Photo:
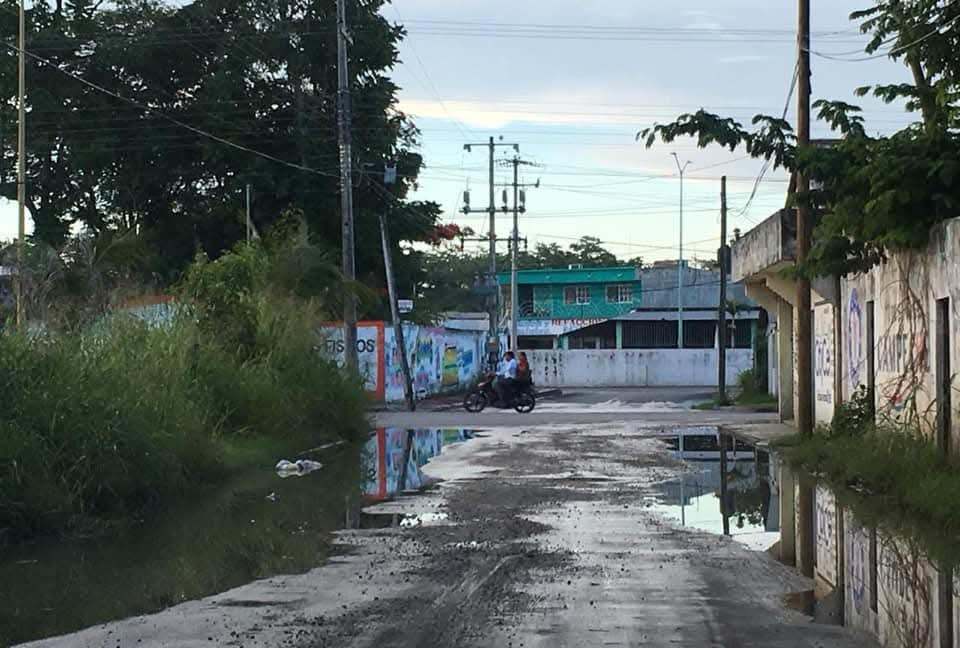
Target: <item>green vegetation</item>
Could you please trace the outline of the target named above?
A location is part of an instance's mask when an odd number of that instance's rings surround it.
[[[694,405],[693,409],[702,410],[708,410],[731,405],[753,408],[759,411],[776,411],[777,399],[761,387],[761,379],[751,368],[740,373],[737,378],[737,383],[733,397],[722,403],[719,398]]]
[[[888,136],[871,136],[858,107],[842,101],[817,100],[818,117],[829,124],[838,137],[829,145],[798,146],[794,129],[784,118],[755,115],[751,128],[703,110],[679,116],[674,122],[645,128],[637,135],[649,148],[658,139],[668,143],[686,137],[696,138],[698,146],[718,145],[733,150],[741,148],[754,158],[762,158],[772,165],[816,179],[819,186],[805,195],[792,195],[793,204],[805,204],[817,214],[811,252],[800,271],[807,276],[842,276],[865,271],[885,259],[888,252],[920,248],[928,242],[931,228],[943,220],[957,216],[960,199],[960,139],[956,127],[959,119],[960,64],[953,54],[960,45],[960,30],[956,29],[960,8],[953,3],[924,0],[909,3],[887,0],[850,16],[872,38],[865,52],[902,62],[909,71],[913,82],[854,89],[856,97],[871,94],[887,102],[902,102],[907,110],[917,114],[918,122]]]
[[[845,505],[850,507],[863,524],[883,529],[895,535],[913,539],[932,558],[952,564],[960,562],[957,540],[960,536],[960,460],[945,454],[929,439],[911,431],[873,422],[872,405],[864,389],[844,405],[830,426],[821,426],[815,435],[807,439],[796,437],[778,443],[778,448],[792,465],[828,483]]]
[[[212,262],[200,257],[189,270],[183,291],[183,306],[169,327],[156,328],[125,314],[113,315],[93,322],[24,336],[8,333],[0,336],[0,380],[8,403],[0,415],[0,536],[26,537],[46,533],[85,533],[166,504],[200,484],[221,481],[233,470],[255,462],[269,468],[281,453],[300,451],[329,440],[361,438],[366,429],[366,398],[361,385],[320,356],[317,323],[325,316],[318,300],[300,298],[276,277],[270,248],[240,248]]]

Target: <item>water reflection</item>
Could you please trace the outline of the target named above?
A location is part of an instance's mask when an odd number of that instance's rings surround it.
[[[728,535],[754,548],[766,550],[779,539],[779,501],[773,464],[767,452],[753,448],[709,428],[692,429],[665,441],[675,457],[689,463],[689,469],[674,479],[660,485],[658,495],[650,499],[651,508],[687,527]]]
[[[276,458],[236,476],[224,485],[199,491],[188,502],[90,540],[40,539],[32,543],[4,548],[0,562],[0,646],[72,632],[99,623],[154,612],[176,604],[218,593],[257,579],[283,573],[299,573],[319,565],[333,548],[333,533],[358,516],[370,499],[384,499],[399,492],[429,485],[421,469],[446,446],[474,437],[472,432],[461,430],[376,430],[365,445],[332,447],[316,457],[323,466],[299,479],[284,479],[275,472]],[[443,524],[442,514],[427,515],[414,519],[398,518],[397,525]],[[385,520],[360,519],[359,528],[385,525]]]
[[[416,430],[394,429],[377,429],[370,437],[365,447],[364,460],[368,476],[365,492],[370,498],[381,500],[386,499],[400,492],[418,490],[431,484],[429,479],[422,470],[429,461],[443,452],[444,447],[471,439],[475,436],[475,431],[460,429],[420,429]]]

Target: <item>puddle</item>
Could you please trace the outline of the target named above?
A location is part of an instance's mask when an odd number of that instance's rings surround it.
[[[779,541],[779,499],[769,454],[737,441],[730,436],[721,436],[716,428],[703,427],[685,430],[682,434],[662,439],[674,457],[685,462],[688,468],[674,479],[659,484],[658,493],[645,499],[649,508],[686,527],[729,536],[755,550],[766,551]],[[725,440],[725,454],[721,455],[721,440]]]
[[[0,646],[64,634],[109,621],[153,612],[184,602],[219,593],[249,582],[279,574],[304,572],[319,565],[333,550],[333,533],[344,528],[407,527],[445,523],[446,514],[436,511],[415,515],[378,516],[362,515],[363,506],[430,486],[422,468],[447,447],[474,437],[472,430],[408,430],[380,429],[373,432],[365,445],[324,447],[315,457],[322,465],[310,463],[293,468],[284,464],[279,475],[273,462],[237,476],[227,484],[200,492],[187,503],[92,540],[65,541],[49,537],[30,544],[4,548],[0,564]]]

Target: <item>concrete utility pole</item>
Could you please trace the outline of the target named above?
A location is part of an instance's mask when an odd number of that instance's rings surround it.
[[[519,183],[519,169],[520,165],[537,166],[521,160],[515,155],[511,163],[513,170],[513,230],[511,238],[511,326],[510,343],[512,351],[518,350],[518,318],[519,314],[518,291],[518,254],[519,240],[518,215],[526,212],[525,201],[525,185]],[[532,186],[539,187],[539,180]]]
[[[721,179],[721,205],[720,290],[718,314],[718,403],[723,404],[727,403],[726,388],[726,358],[727,342],[726,319],[727,283],[727,265],[729,257],[727,242],[727,179],[725,175]]]
[[[488,143],[469,143],[464,145],[464,151],[471,152],[474,146],[487,146],[489,151],[489,207],[485,210],[475,210],[470,208],[467,200],[462,211],[466,214],[470,213],[487,212],[489,216],[489,260],[488,283],[490,287],[497,286],[489,307],[488,366],[492,367],[496,365],[499,355],[499,335],[498,331],[499,301],[499,287],[496,274],[497,269],[496,256],[496,216],[497,210],[495,200],[495,151],[497,147],[509,147],[518,153],[520,144],[496,142],[494,137],[490,137]]]
[[[345,0],[337,0],[337,39],[338,61],[338,112],[341,202],[342,236],[342,263],[345,279],[352,283],[356,277],[352,186],[352,140],[350,94],[348,67],[348,34],[346,17]],[[359,364],[357,342],[357,304],[352,285],[347,287],[344,293],[344,345],[345,365],[350,373],[359,373]]]
[[[672,155],[676,162],[680,178],[680,198],[679,239],[678,282],[677,288],[678,310],[678,348],[683,349],[683,285],[684,273],[683,238],[684,183],[684,174],[687,168],[692,163],[688,161],[681,165],[680,160],[675,151]]]
[[[25,0],[19,1],[18,75],[18,146],[17,179],[18,214],[17,265],[15,286],[16,308],[16,325],[18,330],[22,330],[24,322],[23,272],[25,240],[26,165],[25,59],[26,24],[25,11]]]
[[[416,407],[413,389],[413,382],[406,350],[402,322],[400,318],[395,278],[392,257],[392,249],[386,216],[383,210],[380,210],[379,217],[385,271],[396,345],[400,351],[401,369],[404,377],[405,397],[408,411],[415,411]]]
[[[809,279],[800,274],[797,283],[797,324],[796,328],[798,409],[796,416],[798,431],[802,436],[809,436],[813,434],[811,285]],[[809,146],[810,136],[810,97],[811,93],[810,44],[810,0],[799,0],[798,25],[798,122],[797,134],[798,148]],[[814,499],[812,485],[801,480],[798,492],[797,564],[801,572],[810,578],[814,574]],[[811,242],[811,221],[809,209],[805,202],[808,198],[810,181],[806,174],[798,173],[797,182],[798,201],[797,220],[796,262],[799,266],[807,259]]]

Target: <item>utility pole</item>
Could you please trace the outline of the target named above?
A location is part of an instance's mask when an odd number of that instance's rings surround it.
[[[518,291],[518,261],[519,235],[518,220],[519,214],[526,212],[525,201],[525,185],[519,183],[519,169],[520,165],[537,166],[521,160],[515,155],[511,163],[513,170],[513,230],[511,238],[511,318],[510,349],[518,351],[518,318],[519,314]],[[539,187],[539,180],[532,186]]]
[[[678,303],[678,348],[683,349],[683,292],[684,268],[683,245],[683,221],[684,199],[684,173],[691,162],[687,161],[681,166],[680,160],[675,151],[672,155],[676,162],[680,178],[680,207],[679,230],[679,248],[678,271],[677,297]]]
[[[518,325],[517,321],[519,309],[518,304],[518,274],[517,276],[519,234],[518,229],[519,205],[519,178],[518,174],[520,161],[515,155],[512,162],[513,170],[513,227],[511,239],[511,318],[510,347],[515,353],[518,349]]]
[[[350,95],[348,67],[348,35],[346,15],[345,0],[337,0],[338,100],[338,112],[341,202],[342,236],[342,265],[345,279],[352,284],[356,276],[352,186],[352,141]],[[355,374],[359,372],[359,365],[357,343],[357,304],[352,285],[344,287],[344,342],[345,366],[349,372]]]
[[[797,282],[797,324],[796,329],[798,410],[795,415],[800,436],[811,436],[813,432],[811,287],[809,278],[800,273]],[[810,145],[810,97],[811,93],[810,44],[810,0],[799,0],[798,23],[798,115],[797,142],[800,149]],[[801,479],[798,495],[797,563],[801,573],[812,577],[814,569],[813,487]],[[797,214],[796,263],[801,266],[808,256],[811,242],[811,219],[807,202],[811,180],[805,173],[798,173],[796,190],[799,195]]]
[[[491,136],[487,143],[464,144],[464,151],[471,152],[474,146],[486,146],[489,150],[489,207],[485,210],[480,209],[476,210],[469,208],[469,193],[465,192],[465,205],[462,211],[466,214],[487,212],[489,216],[489,266],[487,286],[491,288],[496,287],[494,293],[490,298],[489,313],[488,366],[494,368],[499,356],[499,335],[498,331],[499,301],[500,290],[497,278],[496,247],[496,216],[497,210],[495,202],[495,151],[497,147],[509,147],[519,154],[519,144],[498,142]]]
[[[26,180],[26,134],[25,121],[26,117],[25,102],[25,47],[26,33],[25,0],[19,0],[18,89],[18,152],[17,175],[18,218],[17,265],[15,286],[16,298],[16,325],[18,330],[22,330],[24,323],[23,273],[24,269]]]
[[[392,318],[393,322],[396,345],[400,352],[401,368],[404,377],[405,397],[408,410],[412,412],[416,409],[411,372],[407,355],[402,324],[399,312],[398,298],[392,258],[392,248],[385,211],[381,209],[379,213],[379,222],[381,233],[383,256]],[[396,176],[395,167],[391,171],[385,170],[383,178],[385,186],[394,183]]]
[[[718,403],[722,405],[727,403],[726,386],[726,362],[727,340],[726,317],[727,285],[727,264],[730,257],[727,244],[727,176],[722,176],[721,181],[721,205],[720,290],[718,314],[718,342]]]

